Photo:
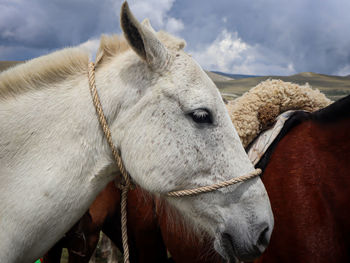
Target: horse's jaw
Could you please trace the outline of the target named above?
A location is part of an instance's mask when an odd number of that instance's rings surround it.
[[[264,202],[264,193],[257,193],[257,198],[252,199],[252,202],[245,200],[244,196],[247,189],[255,187],[255,184],[262,184],[260,178],[256,178],[254,182],[249,182],[245,185],[238,186],[235,192],[243,191],[240,204],[237,204],[235,197],[231,199],[232,203],[226,208],[221,208],[218,214],[223,214],[224,222],[219,224],[215,232],[214,248],[221,256],[230,262],[252,261],[260,256],[264,252],[268,245],[271,236],[274,223],[273,217],[271,209],[263,209],[264,206],[270,206]],[[249,207],[255,204],[260,208],[250,209]],[[247,209],[244,211],[241,209]]]
[[[251,181],[236,186],[232,186],[227,189],[210,193],[200,194],[196,196],[186,197],[168,197],[167,201],[180,212],[177,213],[186,220],[183,222],[200,238],[203,232],[211,238],[214,242],[214,249],[224,258],[230,262],[247,261],[254,260],[262,254],[268,245],[274,223],[272,212],[264,192],[258,191],[262,184],[260,178],[256,178]],[[251,201],[249,197],[256,195]]]

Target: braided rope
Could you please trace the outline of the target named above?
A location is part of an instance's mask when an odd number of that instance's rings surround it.
[[[122,241],[124,253],[124,263],[129,263],[129,250],[128,246],[127,225],[127,212],[126,208],[127,204],[127,193],[131,185],[130,178],[126,170],[118,151],[114,145],[112,139],[111,133],[100,102],[95,83],[95,67],[93,62],[90,62],[88,66],[88,73],[89,85],[92,98],[96,111],[98,115],[100,124],[106,137],[108,143],[110,147],[115,160],[122,175],[124,180],[124,184],[120,185],[122,191],[121,196],[121,219],[122,237]],[[174,191],[167,193],[166,196],[173,197],[190,196],[202,193],[210,192],[231,185],[248,180],[257,176],[261,173],[261,169],[256,169],[248,175],[245,175],[212,185],[195,188],[186,190]]]
[[[247,175],[245,175],[215,184],[191,189],[175,191],[170,192],[166,194],[167,196],[174,197],[190,196],[198,194],[203,193],[214,191],[234,184],[248,180],[257,176],[261,174],[261,169],[255,169],[254,171]]]
[[[98,94],[96,89],[95,80],[95,71],[94,62],[89,63],[88,71],[89,85],[91,94],[96,111],[98,115],[101,126],[106,137],[108,143],[112,151],[112,153],[117,163],[119,169],[123,177],[124,181],[124,185],[121,185],[121,191],[122,189],[121,198],[121,219],[122,237],[122,241],[124,253],[124,263],[129,263],[129,251],[128,247],[127,224],[127,212],[126,208],[127,202],[127,192],[131,185],[130,178],[126,171],[125,167],[119,154],[113,143],[110,130],[104,114]]]

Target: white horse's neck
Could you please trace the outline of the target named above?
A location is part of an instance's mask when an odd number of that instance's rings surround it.
[[[98,122],[88,86],[87,75],[75,77],[53,87],[42,89],[21,95],[16,98],[1,103],[0,129],[1,133],[0,142],[0,174],[2,183],[0,187],[0,238],[1,242],[0,255],[7,255],[8,261],[21,262],[35,260],[29,255],[37,255],[44,252],[65,232],[82,216],[97,195],[112,178],[117,169],[114,164],[107,144]],[[111,86],[101,91],[99,90],[102,103],[118,105],[118,96],[111,96]],[[104,73],[102,69],[96,78],[97,88],[103,81]],[[22,246],[22,235],[27,240],[31,240],[33,246]],[[107,118],[118,112],[113,113],[106,111]],[[26,247],[27,251],[17,251],[21,247]],[[15,203],[6,200],[18,200]],[[20,254],[26,258],[17,258]],[[121,107],[105,107],[116,109]],[[123,91],[121,86],[119,92]],[[21,177],[15,175],[21,174]]]

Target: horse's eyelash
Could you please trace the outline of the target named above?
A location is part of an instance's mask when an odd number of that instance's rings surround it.
[[[194,111],[193,114],[195,117],[202,118],[208,116],[209,114],[207,111],[203,110],[196,110],[198,111]]]

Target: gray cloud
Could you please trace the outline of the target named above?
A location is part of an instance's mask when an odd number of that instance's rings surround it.
[[[96,39],[103,33],[120,33],[119,22],[119,13],[122,0],[102,0],[98,1],[72,0],[34,0],[30,1],[22,0],[0,0],[0,59],[3,60],[19,59],[17,60],[29,59],[42,54],[67,46],[77,45],[92,39]],[[180,21],[173,17],[168,16],[167,13],[170,10],[174,0],[164,0],[160,2],[156,0],[150,0],[146,1],[138,0],[128,1],[135,14],[140,20],[148,16],[156,28],[164,28],[175,33],[182,31],[183,25]]]
[[[267,74],[292,74],[297,72],[308,71],[330,74],[350,74],[350,18],[348,14],[350,7],[350,1],[346,0],[321,1],[317,0],[218,0],[214,1],[192,0],[134,0],[128,2],[139,20],[148,16],[156,29],[166,29],[185,38],[188,44],[187,49],[207,69],[228,71],[234,73]],[[82,0],[34,0],[30,1],[20,0],[0,0],[0,60],[29,59],[65,46],[77,45],[86,41],[86,46],[95,47],[97,39],[101,33],[120,32],[118,20],[121,0],[86,1]],[[93,45],[87,40],[95,40]]]
[[[251,72],[258,74],[266,74],[262,66],[264,63],[267,68],[276,68],[276,73],[284,74],[277,68],[284,68],[291,64],[296,72],[309,71],[332,74],[339,73],[350,65],[350,18],[348,14],[350,4],[348,0],[321,1],[315,0],[271,0],[259,1],[255,0],[245,1],[217,0],[209,3],[197,0],[188,1],[178,0],[174,5],[172,12],[182,19],[187,30],[183,32],[183,36],[188,39],[188,43],[194,43],[190,50],[200,50],[206,48],[214,42],[222,31],[226,30],[232,34],[237,33],[243,42],[251,47],[252,55],[258,55],[260,67],[253,67]],[[195,38],[199,41],[190,41]],[[254,70],[260,68],[258,72]]]
[[[110,32],[112,29],[117,27],[117,21],[115,21],[113,27],[104,21],[114,16],[114,12],[106,5],[102,5],[97,2],[89,1],[89,4],[85,1],[53,1],[37,0],[31,1],[20,0],[16,1],[1,1],[0,6],[1,13],[0,18],[0,42],[2,46],[22,46],[27,48],[44,49],[48,50],[58,48],[67,45],[75,45],[95,35],[100,31]]]

